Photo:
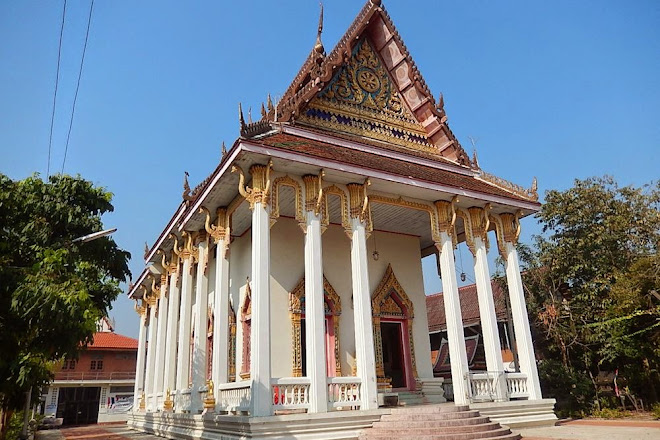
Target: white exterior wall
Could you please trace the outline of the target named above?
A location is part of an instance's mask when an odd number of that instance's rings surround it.
[[[271,228],[271,367],[273,377],[290,377],[292,373],[292,334],[289,313],[289,294],[304,275],[304,234],[294,219],[281,217]],[[368,240],[370,287],[371,294],[377,288],[386,270],[388,263],[392,265],[395,275],[414,305],[413,336],[418,375],[422,378],[433,378],[430,360],[430,347],[422,273],[420,245],[417,237],[383,232],[377,232],[377,247],[380,257],[378,261],[372,259],[373,237]],[[340,225],[330,225],[322,236],[323,262],[324,274],[341,299],[342,310],[339,334],[342,375],[350,375],[353,367],[355,351],[354,323],[352,317],[353,310],[351,301],[352,289],[350,253],[350,242]],[[230,295],[237,314],[237,330],[236,364],[237,379],[242,363],[242,344],[243,336],[240,309],[243,299],[246,278],[250,273],[250,256],[251,236],[249,231],[242,236],[235,238],[231,245],[230,284]]]

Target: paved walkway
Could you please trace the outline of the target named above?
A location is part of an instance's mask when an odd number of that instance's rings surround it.
[[[57,429],[38,431],[34,440],[163,440],[163,438],[156,436],[137,432],[130,429],[124,424],[115,424],[113,425],[91,425],[78,427]]]
[[[660,440],[660,421],[599,420],[578,420],[561,423],[559,426],[539,428],[526,428],[512,431],[522,434],[524,440]],[[92,425],[80,427],[57,429],[37,432],[35,440],[162,440],[162,437],[137,432],[129,429],[125,424],[119,425]]]
[[[512,430],[521,434],[524,440],[599,440],[603,439],[610,440],[660,440],[660,421],[604,420],[589,419],[564,422],[557,426],[552,427],[516,429]]]

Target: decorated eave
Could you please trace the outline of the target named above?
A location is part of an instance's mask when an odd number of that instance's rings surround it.
[[[213,172],[192,190],[189,185],[187,172],[184,178],[182,202],[152,246],[145,249],[146,268],[128,291],[132,298],[139,299],[154,286],[161,271],[161,253],[168,253],[182,232],[203,229],[206,216],[199,209],[203,207],[212,212],[220,206],[235,207],[231,236],[243,234],[250,226],[249,209],[237,193],[239,178],[231,169],[234,164],[247,171],[253,164],[272,162],[274,171],[296,175],[315,174],[324,168],[327,181],[344,184],[370,177],[372,194],[393,194],[412,200],[451,199],[455,194],[467,206],[490,204],[494,212],[520,212],[524,217],[539,209],[536,181],[527,189],[481,170],[475,155],[471,161],[448,128],[442,102],[436,103],[384,8],[378,1],[368,0],[349,29],[329,55],[325,54],[319,33],[315,46],[282,99],[275,106],[269,97],[266,105],[262,105],[260,121],[246,122],[239,105],[240,136],[227,151],[223,143],[221,161]],[[340,91],[350,76],[354,84],[348,84],[353,94]],[[358,74],[364,71],[368,73],[359,85]],[[388,91],[383,93],[376,85]],[[362,124],[370,124],[366,130]]]

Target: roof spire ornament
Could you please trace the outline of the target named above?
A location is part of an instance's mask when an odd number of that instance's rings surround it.
[[[183,191],[182,198],[186,201],[190,201],[194,198],[190,195],[191,190],[189,185],[188,180],[189,173],[186,171],[184,171],[184,176]]]
[[[533,178],[532,185],[530,191],[535,200],[539,201],[538,200],[538,183],[537,178],[535,175]]]
[[[147,242],[145,240],[144,247],[144,258],[146,261],[147,256],[149,253],[149,247]]]
[[[224,141],[222,141],[221,152],[223,159],[226,156],[227,152],[226,146]]]
[[[267,109],[268,113],[274,111],[274,108],[272,100],[270,93],[268,94],[267,103]]]
[[[324,3],[320,2],[320,11],[319,22],[318,26],[316,43],[315,44],[314,49],[317,53],[321,54],[325,52],[324,47],[321,40],[321,36],[323,28],[323,4]]]
[[[242,109],[242,105],[239,101],[239,121],[241,130],[243,130],[246,124],[245,123],[244,117]]]
[[[262,119],[265,119],[267,115],[264,103],[262,101],[261,108],[261,115]]]
[[[253,120],[252,122],[251,109],[251,105],[248,110],[248,123],[251,124],[252,124]]]

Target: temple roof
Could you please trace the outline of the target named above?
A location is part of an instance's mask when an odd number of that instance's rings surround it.
[[[476,284],[472,284],[458,288],[461,307],[462,320],[465,327],[475,325],[480,323],[480,317]],[[427,314],[429,331],[433,332],[447,330],[446,319],[444,304],[443,292],[427,296],[426,297]],[[494,299],[496,315],[498,321],[505,321],[507,316],[505,300],[505,293],[500,285],[500,281],[496,279],[491,279],[491,285]]]
[[[362,138],[386,141],[393,147],[425,152],[467,167],[476,167],[449,128],[442,97],[436,102],[384,7],[379,0],[368,0],[344,35],[329,54],[325,53],[319,40],[275,108],[269,100],[267,109],[262,112],[262,122],[287,122],[306,125],[327,131]]]

